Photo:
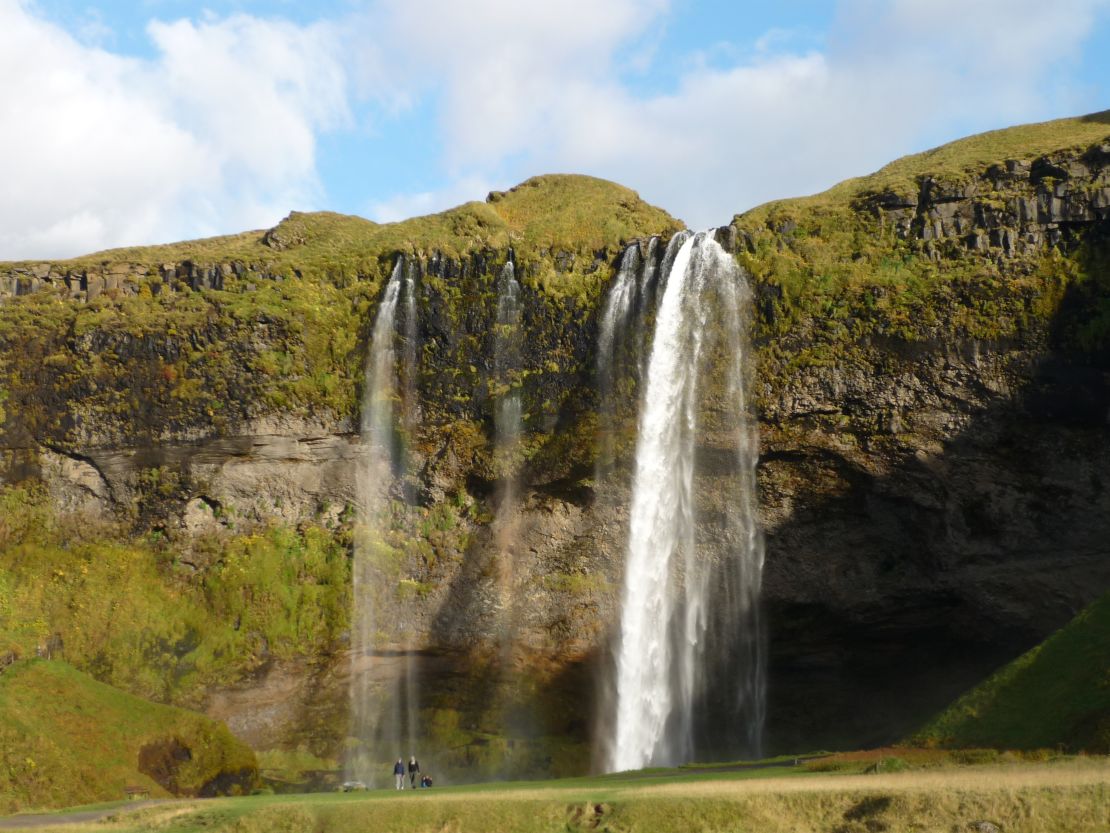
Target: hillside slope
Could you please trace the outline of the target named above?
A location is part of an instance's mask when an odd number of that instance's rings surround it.
[[[11,664],[0,673],[0,812],[120,799],[126,786],[146,787],[153,796],[240,794],[251,789],[258,775],[254,754],[231,736],[226,727],[199,714],[146,701],[99,682],[66,664],[57,661],[31,660]]]
[[[912,737],[914,743],[952,747],[992,747],[1004,749],[1064,748],[1110,755],[1110,592],[1037,647],[1022,655],[953,703]]]

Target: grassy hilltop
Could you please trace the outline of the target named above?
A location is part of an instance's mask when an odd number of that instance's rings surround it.
[[[399,254],[452,261],[454,271],[504,256],[513,247],[523,282],[556,308],[572,305],[584,310],[596,301],[608,276],[608,264],[623,241],[679,229],[680,223],[620,185],[584,176],[548,175],[439,214],[386,224],[327,212],[293,213],[273,229],[168,245],[118,249],[48,264],[60,284],[62,274],[109,286],[85,304],[68,301],[55,292],[32,293],[0,304],[0,407],[19,411],[18,427],[33,434],[64,435],[62,415],[79,399],[92,421],[146,412],[149,426],[227,425],[268,412],[352,418],[362,371],[362,344],[382,287]],[[191,292],[184,273],[221,273],[220,288]],[[458,283],[433,276],[428,281],[453,306],[463,304]],[[41,267],[42,263],[0,263],[0,272]]]
[[[154,267],[170,262],[192,261],[206,265],[240,261],[272,274],[338,281],[389,270],[397,253],[426,257],[436,253],[458,260],[474,252],[514,249],[522,261],[537,261],[557,253],[586,258],[585,267],[591,265],[594,253],[610,248],[613,244],[649,234],[666,234],[682,226],[665,212],[644,202],[635,192],[618,184],[587,176],[551,174],[532,178],[505,192],[491,192],[485,202],[472,201],[444,212],[391,223],[376,223],[360,217],[327,212],[293,212],[275,228],[172,244],[114,249],[57,262],[75,270],[127,265]],[[0,263],[0,269],[19,264]],[[553,270],[544,276],[556,280]]]

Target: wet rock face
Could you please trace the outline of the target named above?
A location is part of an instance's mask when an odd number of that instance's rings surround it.
[[[233,275],[241,276],[250,271],[258,274],[261,279],[280,280],[280,276],[268,273],[255,265],[238,262],[203,265],[186,260],[152,267],[142,264],[119,263],[95,268],[74,269],[63,264],[47,263],[14,266],[0,273],[0,301],[40,291],[55,291],[76,302],[90,302],[106,293],[116,296],[135,296],[145,287],[153,295],[209,289],[223,289],[225,279]]]

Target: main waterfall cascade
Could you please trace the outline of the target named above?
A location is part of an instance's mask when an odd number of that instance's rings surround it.
[[[388,546],[386,539],[391,524],[390,491],[399,479],[406,512],[413,502],[407,481],[408,455],[406,440],[412,436],[417,416],[415,391],[416,351],[415,279],[413,266],[399,257],[382,296],[373,327],[365,367],[360,430],[362,452],[357,470],[358,522],[354,544],[350,690],[351,736],[357,744],[348,751],[345,767],[348,778],[374,783],[385,760],[412,748],[418,729],[419,694],[417,676],[412,657],[415,647],[407,636],[390,651],[382,651],[383,630],[378,618],[383,599],[378,595],[386,585],[377,567]],[[403,328],[401,368],[397,360],[397,312],[401,307]],[[392,668],[374,668],[388,661]]]
[[[642,385],[616,667],[615,710],[608,765],[614,771],[677,763],[714,750],[759,755],[765,709],[765,665],[759,603],[763,548],[756,517],[757,433],[747,397],[747,321],[751,293],[732,257],[707,233],[683,233],[673,238],[658,268],[660,300]],[[630,250],[623,258],[603,313],[599,335],[599,374],[603,413],[614,383],[611,377],[617,326],[629,320],[638,255]],[[639,264],[643,287],[651,284],[652,257]],[[711,471],[698,471],[698,451],[714,462]],[[726,521],[698,525],[699,510]]]

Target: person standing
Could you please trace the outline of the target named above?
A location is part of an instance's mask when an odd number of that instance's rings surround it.
[[[416,789],[416,780],[421,771],[419,763],[413,754],[408,764],[408,773],[409,773],[411,788]]]
[[[394,766],[395,786],[397,790],[404,790],[404,783],[405,767],[402,759],[398,758]]]

